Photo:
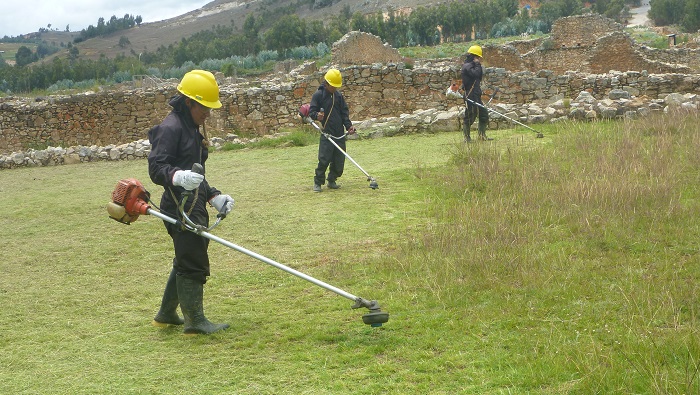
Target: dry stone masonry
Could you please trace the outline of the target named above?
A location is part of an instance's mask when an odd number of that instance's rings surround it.
[[[146,156],[149,148],[147,131],[161,121],[170,110],[168,99],[176,93],[177,80],[170,80],[153,87],[95,92],[69,96],[53,96],[31,100],[23,98],[0,98],[0,168],[49,165],[100,160],[138,159]],[[493,102],[495,110],[526,123],[548,122],[564,119],[596,119],[639,116],[651,111],[678,107],[697,110],[700,79],[696,64],[688,61],[690,72],[655,73],[635,66],[654,66],[640,57],[622,63],[630,71],[608,71],[596,73],[551,68],[534,71],[519,67],[531,60],[543,45],[524,41],[504,46],[500,49],[485,48],[485,54],[491,65],[486,70],[484,85],[487,95],[499,88]],[[376,136],[423,131],[458,130],[463,103],[446,98],[444,91],[451,82],[459,79],[461,59],[420,61],[408,66],[403,61],[391,62],[396,54],[370,34],[353,32],[334,45],[332,65],[340,69],[344,79],[344,93],[361,136]],[[218,143],[234,133],[251,137],[269,135],[285,128],[299,126],[298,107],[308,101],[318,87],[327,68],[318,69],[315,63],[308,62],[288,72],[284,69],[264,79],[249,81],[218,76],[223,107],[213,112],[207,124],[207,132]],[[561,49],[552,59],[579,59],[585,64],[602,63],[604,53],[592,43],[625,41],[618,31],[583,43],[584,33],[558,28],[553,31],[553,40]],[[371,47],[376,48],[375,56],[384,62],[345,65],[359,52],[372,53]],[[614,22],[602,21],[597,25],[583,18],[564,18],[563,23],[587,24],[598,29],[616,29]],[[510,126],[507,121],[493,117],[491,128]],[[541,63],[554,65],[555,60],[546,60]],[[352,43],[362,46],[362,51],[353,48]],[[526,49],[531,56],[518,55]]]
[[[621,25],[598,14],[588,14],[561,18],[554,23],[549,37],[511,42],[505,45],[486,45],[483,50],[487,53],[486,63],[492,67],[501,67],[510,71],[549,70],[559,74],[573,71],[596,74],[603,74],[614,70],[621,71],[645,71],[656,74],[673,73],[700,73],[700,50],[688,48],[675,48],[664,50],[649,48],[637,45]]]
[[[343,36],[340,40],[333,44],[331,51],[333,62],[339,65],[371,64],[376,63],[397,63],[403,60],[398,50],[385,43],[383,43],[379,37],[368,33],[354,31]]]

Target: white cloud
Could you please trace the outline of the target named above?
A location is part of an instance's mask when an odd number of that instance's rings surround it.
[[[51,29],[64,31],[68,25],[71,31],[79,31],[86,28],[90,25],[97,25],[98,18],[102,17],[107,21],[113,16],[120,18],[127,14],[142,17],[144,22],[153,22],[174,17],[202,7],[210,2],[205,0],[122,0],[116,2],[112,0],[64,0],[60,2],[53,0],[21,0],[6,5],[0,13],[0,37],[9,36],[15,36],[37,31],[41,28],[47,28],[51,23]]]

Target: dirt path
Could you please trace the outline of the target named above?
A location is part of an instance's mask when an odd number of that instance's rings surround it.
[[[650,8],[649,0],[643,0],[640,7],[633,8],[629,9],[632,15],[627,25],[628,27],[637,26],[652,26],[651,21],[648,20],[647,14]]]

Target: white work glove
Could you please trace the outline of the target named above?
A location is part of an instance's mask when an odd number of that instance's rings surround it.
[[[194,172],[190,170],[179,170],[174,173],[173,180],[173,185],[182,187],[186,190],[190,191],[196,189],[204,179],[204,175]]]
[[[234,204],[234,200],[231,196],[227,195],[219,194],[210,199],[209,203],[216,209],[217,209],[219,213],[225,215],[229,213],[232,209]]]

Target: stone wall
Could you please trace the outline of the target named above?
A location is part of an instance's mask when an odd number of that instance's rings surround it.
[[[523,63],[526,67],[521,70],[551,70],[561,74],[571,71],[578,71],[588,68],[589,49],[585,49],[572,47],[565,47],[552,50],[534,50],[523,56]]]
[[[53,96],[35,100],[14,98],[0,99],[0,153],[52,146],[100,145],[123,144],[146,138],[148,130],[162,120],[169,111],[168,98],[176,93],[176,81],[166,81],[160,87],[84,94],[72,96]],[[416,63],[411,69],[399,64],[352,66],[341,68],[344,79],[343,91],[350,107],[351,117],[355,121],[396,116],[422,109],[444,110],[455,104],[445,99],[444,91],[452,81],[459,78],[460,64],[449,60]],[[625,90],[634,96],[645,96],[651,99],[660,98],[670,93],[697,93],[700,89],[700,74],[653,74],[635,71],[594,74],[571,72],[559,74],[549,70],[534,72],[510,72],[502,68],[487,68],[484,83],[486,93],[499,89],[495,102],[517,104],[537,102],[544,103],[575,96],[583,90],[598,98],[606,97],[611,90]],[[259,136],[274,133],[282,128],[298,126],[300,121],[297,111],[300,105],[308,101],[322,79],[325,68],[306,75],[293,71],[258,83],[220,80],[222,108],[214,111],[207,123],[207,132],[212,136],[223,136],[232,133],[248,136]],[[302,65],[298,70],[317,70],[309,65]]]
[[[508,44],[507,45],[493,46],[484,46],[482,47],[485,57],[483,60],[483,66],[490,67],[492,66],[512,71],[530,70],[530,65],[526,65],[521,55],[522,51],[518,47]],[[459,62],[460,58],[455,58],[454,61]]]
[[[173,90],[166,88],[152,88],[123,91],[95,92],[70,96],[52,96],[33,99],[8,98],[0,99],[0,152],[52,145],[52,146],[89,145],[95,144],[104,145],[133,141],[144,137],[144,131],[151,127],[157,119],[162,119],[169,111],[165,102]]]
[[[600,100],[595,98],[588,92],[582,91],[574,98],[558,100],[544,107],[534,103],[516,105],[512,104],[490,103],[489,130],[513,127],[516,121],[525,124],[531,124],[530,131],[537,133],[533,137],[542,135],[535,128],[536,124],[566,121],[590,121],[602,119],[634,119],[647,116],[655,112],[683,115],[690,113],[697,113],[700,108],[700,97],[696,94],[688,93],[683,95],[672,93],[661,99],[633,98],[629,90],[611,90],[607,97]],[[137,160],[146,158],[151,148],[149,140],[139,140],[128,144],[101,146],[52,147],[42,150],[32,149],[7,155],[0,154],[0,169],[10,169],[22,167],[52,166],[87,162]],[[419,110],[396,117],[374,118],[354,123],[359,132],[348,138],[372,138],[421,133],[453,132],[460,131],[465,109],[462,100],[458,98],[449,98],[453,105],[446,111],[434,109]],[[278,137],[286,133],[282,132],[266,136],[247,139],[229,133],[225,138],[214,137],[210,138],[211,146],[216,150],[229,143],[246,145],[262,139]]]
[[[592,47],[596,45],[597,38],[613,32],[619,32],[623,30],[623,26],[610,19],[603,17],[598,14],[587,14],[589,15],[574,16],[561,18],[553,23],[551,31],[551,38],[555,48],[564,47],[570,48],[572,47],[579,48]]]
[[[665,50],[645,47],[640,47],[639,50],[645,58],[655,60],[664,63],[685,65],[695,72],[700,72],[700,52],[697,48],[693,49],[689,48],[679,48],[677,47]]]
[[[640,71],[645,70],[651,73],[700,73],[700,49],[674,48],[666,50],[650,49],[635,43],[619,24],[598,14],[588,14],[557,19],[553,25],[550,37],[546,39],[525,40],[500,46],[490,45],[484,46],[485,61],[488,65],[514,71],[551,70],[561,74],[571,71],[577,71],[589,73],[606,73],[611,70],[626,71]]]
[[[515,104],[539,102],[545,103],[576,96],[584,90],[597,98],[604,98],[613,90],[624,90],[633,95],[655,99],[671,93],[695,93],[700,91],[700,50],[650,50],[635,46],[619,25],[601,16],[587,15],[560,19],[554,24],[552,38],[518,41],[502,46],[484,46],[486,73],[484,84],[486,95],[499,88],[496,102]],[[104,146],[125,144],[146,138],[148,130],[162,120],[170,110],[167,101],[176,91],[177,80],[137,89],[121,89],[70,96],[52,96],[34,99],[0,98],[0,153],[52,146]],[[452,81],[459,81],[462,58],[422,61],[406,66],[396,50],[383,44],[379,38],[368,33],[350,32],[333,45],[332,65],[341,69],[344,81],[343,89],[353,120],[394,117],[424,109],[446,110],[452,103],[445,99],[444,91]],[[230,133],[252,136],[268,135],[286,127],[299,126],[298,109],[317,89],[327,68],[319,69],[313,61],[291,70],[288,62],[273,75],[253,81],[235,78],[225,79],[218,73],[223,108],[213,112],[206,126],[210,136],[224,136]],[[676,59],[684,61],[684,65],[668,63]]]
[[[341,39],[334,43],[331,52],[333,62],[339,65],[351,65],[381,63],[396,63],[402,60],[402,57],[398,51],[387,44],[383,44],[380,37],[371,34],[357,31],[352,31],[343,36]]]
[[[646,70],[652,73],[671,73],[675,72],[684,73],[692,72],[690,68],[683,65],[671,64],[649,59],[640,51],[632,46],[630,38],[627,34],[620,32],[614,32],[598,39],[598,44],[589,51],[589,56],[587,60],[587,68],[593,73],[605,73],[611,70],[636,70],[641,69]],[[610,57],[614,57],[614,65],[610,61]]]

